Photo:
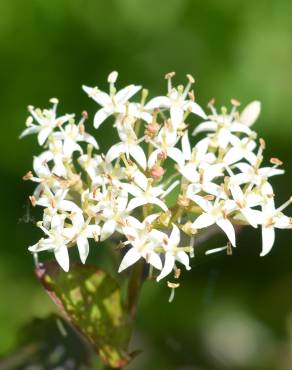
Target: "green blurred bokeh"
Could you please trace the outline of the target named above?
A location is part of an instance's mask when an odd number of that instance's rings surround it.
[[[119,84],[138,83],[150,89],[153,95],[166,92],[164,74],[175,69],[177,83],[184,82],[186,72],[196,77],[196,94],[198,102],[204,106],[212,97],[216,97],[218,104],[229,104],[230,98],[237,98],[244,104],[254,99],[261,99],[263,111],[256,128],[267,141],[267,155],[281,158],[284,162],[287,174],[281,178],[273,179],[279,204],[291,196],[292,162],[291,142],[292,132],[292,2],[287,0],[232,1],[152,0],[27,0],[0,0],[0,87],[2,131],[0,138],[1,198],[0,304],[0,356],[12,348],[17,330],[21,324],[35,316],[43,316],[54,308],[33,275],[33,262],[26,247],[39,238],[31,218],[39,216],[28,209],[27,198],[34,186],[20,179],[31,167],[32,155],[39,152],[33,136],[19,142],[18,137],[24,126],[27,104],[46,107],[51,96],[60,98],[60,112],[79,112],[86,109],[92,118],[96,105],[81,91],[81,84],[96,85],[104,89],[107,74],[114,69],[120,72]],[[203,253],[194,259],[192,272],[184,275],[174,303],[167,303],[169,293],[164,284],[147,283],[143,292],[137,322],[137,332],[133,346],[143,348],[144,352],[133,365],[132,369],[182,370],[229,369],[267,369],[288,370],[292,368],[292,268],[291,234],[287,231],[278,231],[276,246],[266,258],[259,258],[260,244],[259,231],[245,231],[240,235],[237,249],[231,258],[223,255],[204,259]],[[111,132],[108,128],[96,133],[98,140],[110,144]],[[211,245],[218,246],[219,241],[213,240]],[[94,248],[90,254],[95,258]]]

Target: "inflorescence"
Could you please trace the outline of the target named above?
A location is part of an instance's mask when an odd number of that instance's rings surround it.
[[[274,244],[275,228],[292,228],[292,220],[281,212],[291,203],[291,198],[281,206],[276,208],[270,177],[284,173],[280,159],[272,158],[268,167],[263,164],[265,144],[251,128],[260,113],[260,103],[255,100],[238,113],[239,102],[232,98],[230,112],[223,106],[218,113],[212,100],[208,105],[211,114],[206,114],[196,101],[192,87],[194,80],[189,74],[187,86],[172,86],[173,72],[166,75],[168,89],[166,96],[158,96],[148,100],[148,91],[137,85],[130,85],[117,91],[116,84],[118,73],[113,71],[108,77],[109,93],[104,92],[95,87],[83,86],[83,90],[101,107],[96,113],[94,119],[95,130],[112,117],[119,141],[111,146],[105,154],[99,152],[99,146],[95,138],[85,131],[87,113],[83,112],[80,120],[76,122],[74,114],[57,115],[58,99],[51,99],[52,108],[43,110],[29,106],[29,117],[21,137],[36,133],[39,145],[45,150],[33,159],[33,172],[28,172],[23,178],[37,183],[37,187],[30,198],[32,205],[43,207],[43,219],[36,224],[44,232],[44,237],[28,249],[34,254],[48,250],[53,252],[57,261],[65,271],[69,270],[69,248],[77,245],[81,261],[85,264],[89,251],[89,238],[97,242],[106,240],[115,234],[121,241],[120,246],[125,252],[119,267],[119,273],[143,258],[157,273],[157,282],[173,272],[175,277],[179,276],[178,262],[189,271],[197,236],[205,229],[215,224],[225,233],[228,241],[224,248],[216,248],[206,253],[224,249],[228,251],[237,244],[234,225],[250,225],[256,229],[260,225],[262,232],[262,256],[268,254]],[[139,91],[141,96],[137,103],[129,100]],[[190,144],[189,132],[197,139],[194,146]],[[167,282],[170,288],[174,289],[180,284]],[[201,123],[194,125],[199,118]]]

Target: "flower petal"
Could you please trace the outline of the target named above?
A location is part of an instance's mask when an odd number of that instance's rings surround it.
[[[131,248],[125,255],[122,260],[118,271],[119,273],[126,269],[137,262],[141,257],[140,253],[134,248]]]
[[[192,224],[192,229],[199,229],[207,227],[213,225],[215,222],[214,218],[208,214],[206,213],[204,213],[197,217],[197,218]]]
[[[261,109],[261,103],[258,101],[253,101],[246,106],[240,115],[240,122],[249,127],[252,126],[257,119],[260,113]]]
[[[66,246],[67,245],[61,245],[54,250],[54,254],[57,261],[64,271],[68,272],[69,270],[69,263],[70,265],[69,256],[68,250]]]
[[[275,231],[273,226],[269,226],[267,227],[263,225],[262,228],[262,251],[260,255],[260,256],[264,256],[268,254],[272,248],[275,240]]]
[[[170,274],[173,269],[175,262],[175,258],[172,253],[166,252],[165,257],[164,265],[162,270],[160,274],[158,275],[156,279],[157,281],[158,282],[165,277]]]
[[[77,239],[77,245],[80,257],[81,262],[84,264],[85,264],[87,258],[89,253],[89,243],[86,237],[82,236],[79,236]]]
[[[216,223],[224,232],[227,236],[231,243],[233,247],[236,247],[235,232],[234,228],[232,224],[228,219],[221,218],[217,220]]]
[[[101,124],[112,114],[112,111],[104,108],[103,108],[99,110],[98,110],[95,115],[94,118],[94,126],[97,130]]]
[[[114,233],[116,226],[116,221],[114,220],[107,220],[104,224],[101,229],[101,233],[100,240],[103,241],[109,237]]]

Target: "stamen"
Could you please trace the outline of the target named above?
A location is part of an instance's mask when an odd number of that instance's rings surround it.
[[[292,197],[290,197],[287,201],[278,208],[277,207],[277,212],[281,212],[286,208],[292,203]]]
[[[167,73],[165,76],[165,80],[166,78],[167,80],[168,93],[170,94],[170,93],[172,89],[172,79],[175,75],[175,72],[169,72],[171,73]]]
[[[179,287],[181,285],[178,283],[172,283],[168,281],[167,284],[168,287],[171,288],[171,293],[169,298],[169,302],[170,304],[173,300],[175,295],[175,289]]]
[[[227,244],[226,246],[213,249],[209,250],[205,252],[205,255],[208,255],[220,252],[227,249],[228,248]]]
[[[270,163],[271,163],[277,166],[281,166],[283,163],[280,159],[276,158],[275,159],[274,157],[270,159]]]
[[[161,198],[163,199],[164,198],[178,185],[179,185],[180,181],[178,180],[177,180],[173,182],[163,194]]]

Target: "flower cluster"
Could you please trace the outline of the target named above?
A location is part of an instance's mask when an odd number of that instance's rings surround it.
[[[106,153],[99,152],[99,146],[95,138],[86,132],[87,112],[83,113],[80,120],[76,121],[74,114],[57,115],[58,100],[52,99],[50,109],[40,110],[30,106],[25,130],[20,137],[35,133],[44,151],[33,159],[33,171],[28,172],[23,178],[37,183],[37,187],[30,198],[32,205],[43,207],[43,219],[36,224],[44,232],[44,237],[28,249],[34,254],[47,250],[52,251],[57,261],[65,271],[69,270],[69,248],[77,245],[81,260],[84,264],[89,253],[89,238],[96,242],[106,240],[115,234],[120,239],[122,258],[119,271],[124,270],[142,258],[157,271],[157,282],[173,272],[177,278],[180,270],[177,266],[181,263],[188,271],[196,240],[203,230],[214,224],[225,233],[228,241],[226,249],[236,246],[235,225],[250,225],[255,228],[260,226],[262,231],[262,256],[266,255],[274,244],[275,228],[292,228],[291,218],[281,212],[291,203],[291,199],[278,208],[275,204],[274,193],[269,178],[283,173],[280,159],[272,158],[268,167],[263,164],[265,142],[251,129],[260,112],[260,103],[255,100],[238,113],[239,102],[232,99],[230,111],[223,107],[217,112],[212,100],[208,105],[211,114],[206,114],[196,101],[192,86],[195,80],[188,74],[186,86],[173,87],[172,82],[174,73],[167,74],[167,95],[148,99],[148,91],[137,85],[129,85],[118,91],[116,87],[117,72],[113,72],[108,76],[109,92],[104,92],[95,87],[83,86],[83,91],[100,106],[94,117],[94,126],[97,130],[101,125],[113,123],[119,139]],[[196,138],[196,145],[191,145],[190,134]],[[132,102],[132,97],[140,92],[140,99]],[[169,283],[170,288],[175,288],[179,284]]]

